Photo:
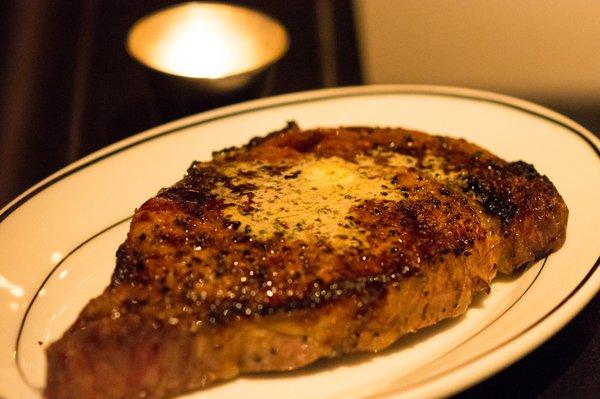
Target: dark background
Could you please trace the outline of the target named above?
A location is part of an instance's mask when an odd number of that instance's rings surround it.
[[[163,123],[175,117],[161,111],[161,97],[154,91],[145,71],[125,54],[124,43],[127,30],[141,16],[174,2],[161,0],[128,1],[108,0],[68,1],[0,1],[0,160],[0,207],[38,181],[79,158],[118,140]],[[351,1],[237,1],[266,12],[283,22],[290,34],[290,50],[278,65],[271,95],[326,87],[362,84]],[[597,296],[568,326],[534,352],[504,371],[459,395],[463,398],[502,397],[532,398],[598,397],[600,390],[600,302]],[[600,117],[597,112],[563,104],[557,109],[594,131],[600,131]],[[333,66],[325,62],[332,55],[337,62]]]

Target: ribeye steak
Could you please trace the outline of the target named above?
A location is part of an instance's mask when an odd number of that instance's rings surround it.
[[[48,398],[163,398],[196,389],[245,373],[272,370],[291,370],[324,358],[357,352],[382,350],[403,335],[466,311],[476,291],[487,290],[497,271],[507,273],[556,251],[564,243],[568,209],[552,183],[524,161],[508,162],[467,141],[396,128],[345,127],[302,130],[292,122],[284,129],[250,141],[246,146],[217,151],[210,162],[194,162],[182,180],[145,202],[134,214],[126,240],[117,251],[117,265],[108,288],[84,308],[74,325],[48,349],[48,373],[45,394]]]

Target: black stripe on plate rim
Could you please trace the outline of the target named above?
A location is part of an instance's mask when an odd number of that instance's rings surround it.
[[[145,137],[92,159],[72,169],[67,170],[33,190],[0,214],[0,223],[27,201],[36,195],[64,178],[113,155],[122,152],[149,141],[196,126],[243,114],[290,105],[312,102],[323,101],[340,98],[359,97],[378,95],[428,95],[475,100],[496,104],[521,111],[544,119],[565,128],[578,136],[591,146],[595,153],[600,159],[600,149],[584,134],[570,125],[542,113],[500,100],[472,95],[444,92],[440,92],[430,89],[417,90],[413,89],[397,89],[392,91],[379,89],[355,93],[326,94],[309,98],[284,101],[227,113],[193,122],[174,128],[158,132],[150,137]]]
[[[14,358],[20,375],[29,387],[35,389],[40,389],[37,387],[28,380],[19,362],[19,346],[23,330],[29,313],[39,295],[40,292],[44,287],[50,278],[63,263],[82,248],[89,243],[100,236],[114,228],[130,220],[133,216],[129,216],[114,223],[89,237],[76,246],[70,251],[51,269],[38,288],[32,299],[28,305],[20,324],[14,350],[15,354],[16,354]]]

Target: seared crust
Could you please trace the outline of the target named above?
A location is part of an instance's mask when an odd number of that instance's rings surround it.
[[[508,272],[557,250],[564,241],[568,210],[552,183],[524,161],[509,163],[466,141],[405,130],[361,127],[302,131],[293,123],[285,129],[251,141],[247,146],[215,152],[212,162],[192,164],[184,179],[143,204],[134,215],[128,236],[117,252],[117,266],[110,285],[102,295],[89,303],[64,337],[48,349],[49,369],[46,395],[50,398],[78,398],[162,397],[205,386],[218,379],[230,378],[242,372],[290,369],[339,354],[382,349],[402,335],[466,311],[474,292],[487,289],[497,270]],[[262,178],[290,184],[307,173],[298,164],[334,159],[363,175],[368,168],[356,165],[366,159],[384,177],[367,197],[352,197],[350,187],[341,187],[348,209],[332,238],[318,231],[326,225],[317,216],[313,233],[301,224],[287,225],[297,214],[287,212],[274,232],[259,232],[251,222],[261,213]],[[401,156],[413,163],[399,167],[391,162]]]

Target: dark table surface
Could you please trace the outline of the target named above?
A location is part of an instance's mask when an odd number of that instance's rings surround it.
[[[129,58],[123,47],[126,32],[133,22],[147,13],[172,3],[164,0],[150,0],[130,2],[99,0],[77,1],[56,0],[52,2],[18,1],[0,3],[0,49],[3,55],[0,60],[0,207],[41,179],[81,157],[118,140],[178,117],[161,112],[160,100],[143,69]],[[325,87],[362,84],[362,80],[350,1],[284,1],[238,1],[266,12],[282,21],[291,34],[291,49],[279,64],[271,92],[277,94]],[[498,397],[537,398],[600,398],[600,301],[597,295],[565,328],[533,352],[503,371],[456,396],[463,398]],[[600,111],[566,104],[559,110],[596,132],[600,131]],[[334,51],[335,65],[325,65],[323,51]]]

